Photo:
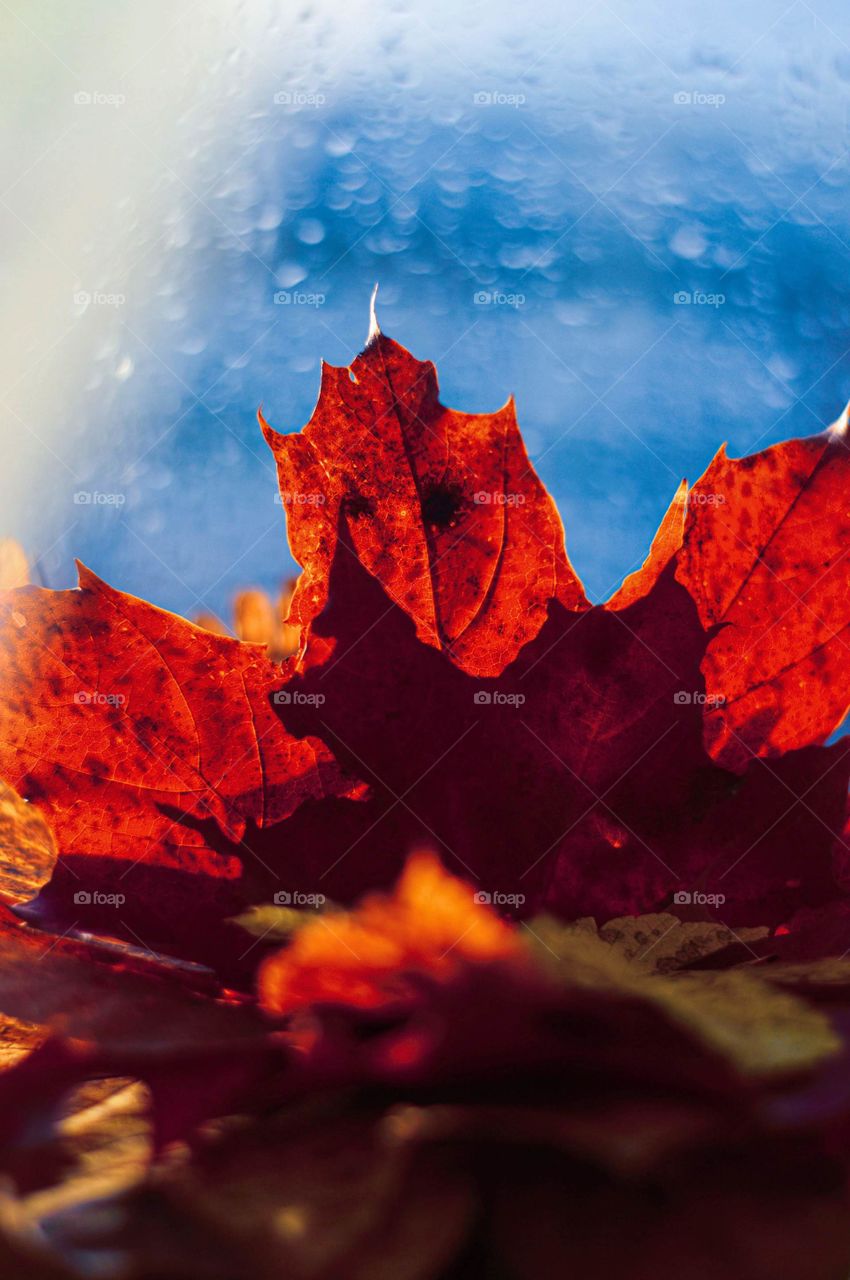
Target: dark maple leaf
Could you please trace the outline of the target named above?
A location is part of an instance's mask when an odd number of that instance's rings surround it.
[[[829,1018],[752,973],[694,975],[680,965],[723,944],[718,929],[664,918],[566,926],[539,919],[528,929],[507,925],[428,854],[419,854],[392,895],[371,895],[353,912],[331,911],[302,926],[289,949],[266,962],[260,982],[262,1000],[274,1015],[296,1012],[286,1038],[299,1048],[285,1108],[223,1127],[195,1143],[192,1160],[171,1159],[107,1206],[84,1203],[51,1215],[49,1239],[63,1257],[86,1256],[101,1272],[230,1280],[231,1275],[370,1278],[385,1271],[414,1280],[447,1280],[460,1275],[550,1277],[576,1267],[603,1280],[637,1251],[630,1268],[642,1276],[671,1274],[663,1238],[676,1239],[675,1273],[767,1278],[787,1247],[796,1261],[803,1222],[818,1242],[797,1275],[832,1280],[849,1257],[841,1159],[824,1144],[823,1125],[848,1114],[847,1093],[823,1095],[824,1074],[842,1060]],[[649,957],[672,932],[666,977]]]
[[[237,1108],[239,1103],[280,1072],[284,1058],[253,1008],[226,998],[211,974],[174,962],[164,962],[123,948],[70,937],[52,938],[29,927],[0,906],[0,1011],[40,1030],[38,1047],[0,1076],[0,1162],[19,1171],[35,1121],[45,1122],[71,1086],[96,1076],[129,1076],[144,1080],[151,1088],[155,1144],[159,1147],[179,1137],[187,1137],[202,1120]],[[37,1163],[28,1174],[42,1176]]]
[[[668,1144],[668,1160],[642,1176],[614,1176],[581,1146],[580,1114],[432,1105],[373,1105],[341,1117],[330,1108],[229,1133],[188,1165],[170,1167],[125,1197],[55,1216],[50,1224],[52,1242],[65,1254],[98,1264],[98,1274],[179,1280],[229,1280],[246,1274],[259,1280],[370,1280],[389,1273],[397,1280],[543,1280],[570,1275],[602,1280],[625,1274],[640,1280],[675,1280],[685,1272],[693,1280],[773,1280],[777,1273],[795,1280],[839,1280],[850,1264],[843,1168],[805,1140],[768,1140],[764,1134],[729,1137],[716,1127],[713,1146],[682,1151],[669,1139],[718,1121],[691,1106],[687,1119],[673,1110],[607,1111],[615,1149],[617,1123],[643,1151]]]
[[[573,615],[554,602],[546,626],[497,680],[473,679],[415,637],[412,623],[344,548],[336,554],[329,605],[312,626],[306,653],[289,686],[294,701],[278,708],[290,733],[324,736],[344,766],[370,782],[372,795],[342,839],[336,813],[316,816],[311,843],[293,845],[293,882],[320,885],[329,897],[348,901],[368,882],[386,883],[411,846],[436,840],[450,865],[477,878],[483,890],[523,899],[522,912],[552,909],[567,918],[651,910],[677,889],[694,887],[726,896],[721,917],[733,923],[782,922],[800,901],[819,902],[837,892],[832,870],[833,849],[843,826],[850,763],[845,746],[791,753],[770,765],[755,761],[743,779],[716,766],[704,750],[700,663],[707,643],[690,598],[668,571],[645,598],[619,613],[597,608]],[[387,848],[398,851],[395,865],[387,860]]]

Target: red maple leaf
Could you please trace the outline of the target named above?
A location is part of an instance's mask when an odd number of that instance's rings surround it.
[[[80,592],[6,592],[0,669],[13,695],[0,712],[0,772],[50,813],[63,855],[39,905],[53,921],[79,919],[192,954],[211,956],[208,921],[283,888],[311,888],[344,901],[393,878],[410,849],[425,839],[510,910],[606,915],[657,907],[679,889],[725,896],[725,920],[773,923],[837,895],[833,861],[843,828],[850,762],[844,745],[823,746],[847,708],[846,641],[850,602],[840,587],[847,539],[848,450],[841,430],[735,461],[721,455],[693,490],[677,494],[645,564],[605,606],[590,607],[564,550],[561,523],[523,448],[511,404],[494,414],[464,415],[440,405],[435,370],[379,333],[348,370],[325,367],[318,406],[303,433],[281,437],[262,424],[277,460],[293,552],[305,568],[292,605],[303,647],[279,672],[250,646],[212,636],[82,574]],[[81,882],[86,893],[126,893],[121,912],[72,900]]]
[[[0,709],[4,777],[48,814],[61,850],[52,880],[39,899],[39,918],[94,926],[151,945],[221,958],[222,938],[205,943],[211,924],[255,897],[270,897],[278,886],[277,876],[251,850],[251,832],[282,821],[307,799],[358,793],[357,785],[343,778],[328,749],[312,738],[296,741],[282,726],[273,699],[282,684],[280,669],[266,659],[261,647],[213,635],[178,617],[111,588],[81,566],[79,590],[55,592],[29,586],[5,594],[0,669],[8,695]]]
[[[383,871],[386,845],[405,851],[421,839],[438,841],[448,862],[476,875],[483,887],[565,915],[648,910],[676,888],[722,892],[730,921],[778,921],[801,901],[818,902],[836,892],[832,862],[846,807],[848,761],[845,746],[821,746],[847,710],[850,683],[841,664],[850,604],[835,582],[848,546],[846,518],[822,510],[847,485],[850,459],[840,430],[712,467],[690,493],[680,488],[642,567],[604,607],[588,608],[552,521],[551,506],[521,451],[511,407],[494,416],[457,414],[440,405],[434,370],[379,334],[349,370],[326,370],[319,404],[304,433],[279,437],[264,424],[290,504],[290,536],[295,554],[310,565],[295,600],[306,643],[290,677],[301,700],[281,710],[291,731],[321,735],[345,765],[370,783],[374,795],[351,847],[319,834],[302,872],[344,899]],[[771,501],[746,498],[754,476]],[[524,550],[526,574],[518,573],[513,546]],[[753,600],[754,616],[739,624],[744,600]],[[717,555],[718,543],[735,544],[735,554]],[[786,667],[776,652],[784,638]]]

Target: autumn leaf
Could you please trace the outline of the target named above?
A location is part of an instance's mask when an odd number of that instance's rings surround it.
[[[424,851],[411,856],[392,895],[367,895],[356,912],[330,911],[296,929],[291,946],[265,961],[260,976],[261,1003],[270,1011],[287,1013],[318,1001],[338,999],[351,1004],[371,1007],[403,997],[410,972],[448,975],[465,963],[512,961],[519,964],[524,950],[517,934],[495,914],[475,903],[473,887],[446,874],[437,858]]]
[[[493,419],[451,414],[439,404],[434,370],[379,334],[348,370],[325,369],[317,411],[302,434],[281,437],[263,425],[278,462],[294,554],[305,566],[292,614],[306,631],[292,686],[302,705],[280,708],[288,730],[322,737],[349,771],[360,775],[373,789],[360,826],[337,844],[321,829],[297,873],[346,901],[378,866],[385,877],[387,843],[401,851],[434,839],[458,867],[532,910],[544,906],[566,916],[652,910],[683,885],[722,894],[729,923],[778,923],[802,901],[813,904],[835,895],[834,855],[841,848],[849,769],[845,747],[821,754],[831,723],[821,723],[770,764],[748,759],[743,782],[713,762],[703,745],[720,697],[705,677],[735,623],[707,611],[705,600],[727,589],[729,574],[721,561],[713,561],[692,591],[698,547],[712,540],[708,522],[742,513],[744,494],[708,503],[705,480],[674,497],[646,563],[603,609],[587,609],[583,596],[554,586],[537,558],[552,547],[548,508],[537,485],[511,506],[512,489],[489,473],[470,442],[489,439]],[[545,590],[545,621],[534,603],[520,645],[501,608],[512,591],[510,575],[494,577],[486,611],[479,609],[482,546],[498,545],[502,557],[514,542],[523,551],[536,591]],[[735,678],[757,698],[763,673],[741,655]],[[784,476],[790,505],[799,479],[792,456],[765,462]],[[505,516],[495,543],[493,505],[475,498],[499,491]],[[841,528],[827,521],[823,537],[840,545]],[[439,511],[429,503],[435,492],[452,495]],[[441,555],[452,572],[440,578]],[[513,635],[508,650],[495,636]],[[473,627],[453,621],[475,615]]]
[[[462,413],[440,403],[436,372],[374,326],[350,369],[324,366],[318,403],[304,430],[283,436],[259,417],[277,466],[291,549],[303,572],[290,599],[247,588],[236,597],[232,630],[208,615],[204,629],[108,586],[83,567],[77,591],[39,590],[17,543],[0,542],[0,1273],[60,1280],[125,1279],[447,1280],[465,1275],[540,1280],[555,1276],[837,1280],[850,1269],[847,1175],[850,1168],[850,738],[832,740],[850,703],[848,409],[828,431],[735,460],[723,448],[693,487],[682,481],[642,564],[604,604],[591,605],[567,554],[560,517],[525,451],[512,401],[494,412]]]
[[[0,772],[51,817],[62,855],[36,907],[41,923],[74,924],[74,891],[126,896],[121,912],[83,903],[86,924],[215,963],[233,934],[211,936],[209,926],[282,888],[307,886],[340,903],[393,881],[410,850],[429,843],[513,914],[605,918],[662,909],[684,891],[694,911],[727,926],[780,925],[802,907],[818,907],[841,896],[850,759],[846,743],[823,746],[847,699],[840,671],[847,597],[837,589],[845,517],[837,514],[847,455],[841,432],[780,446],[736,463],[720,456],[692,490],[679,490],[644,565],[605,606],[590,607],[565,552],[561,520],[525,455],[512,405],[491,414],[462,414],[440,405],[435,369],[378,332],[348,370],[325,367],[317,410],[303,432],[283,437],[262,424],[277,461],[292,550],[303,567],[289,621],[301,629],[300,651],[279,670],[247,645],[216,637],[107,587],[85,570],[79,593],[10,591],[3,607],[1,672],[15,692],[0,714]]]
[[[504,984],[503,1005],[524,990],[529,1012],[525,1049],[542,1035],[532,1030],[535,1011],[556,1009],[561,994],[566,1004],[590,991],[598,996],[597,1011],[604,1017],[606,1000],[626,1005],[638,1000],[650,1022],[659,1018],[727,1060],[734,1071],[746,1075],[788,1074],[810,1066],[838,1051],[841,1043],[822,1013],[773,988],[752,971],[663,973],[644,963],[644,952],[623,944],[623,925],[613,922],[600,932],[588,927],[562,926],[551,920],[535,920],[522,928],[504,923],[489,906],[476,901],[473,886],[448,875],[432,855],[421,853],[411,858],[392,895],[367,895],[353,912],[328,913],[301,927],[286,947],[265,960],[259,974],[260,1001],[269,1012],[280,1015],[323,1004],[340,1005],[355,1010],[379,1010],[385,1005],[413,1010],[409,1035],[410,1058],[398,1058],[406,1070],[428,1059],[439,1033],[414,1035],[419,1010],[429,1007],[428,989],[435,990],[433,1018],[441,1007],[440,989],[469,976]],[[666,929],[693,936],[699,927],[683,925],[672,917]],[[486,1038],[491,1052],[498,1053],[501,1030]],[[391,1024],[387,1038],[400,1034]],[[635,920],[633,929],[639,933],[643,921]],[[458,1026],[452,1032],[462,1037],[465,1028]],[[395,1061],[390,1048],[386,1064]]]
[[[684,921],[671,914],[658,913],[613,919],[598,927],[591,917],[579,920],[570,925],[558,925],[562,935],[587,933],[596,936],[628,960],[651,972],[658,973],[673,972],[692,967],[718,955],[734,944],[744,952],[769,935],[769,931],[763,927],[733,930],[712,921]]]
[[[289,1000],[311,1018],[312,1039],[303,1040],[293,1097],[283,1109],[214,1130],[195,1145],[191,1161],[171,1159],[98,1208],[74,1200],[74,1179],[52,1207],[50,1240],[60,1257],[102,1259],[105,1275],[117,1260],[143,1274],[160,1274],[166,1258],[172,1275],[230,1277],[239,1266],[258,1276],[373,1276],[386,1267],[411,1278],[446,1276],[471,1258],[524,1260],[516,1273],[540,1278],[569,1260],[611,1259],[626,1243],[619,1226],[600,1254],[591,1252],[602,1212],[616,1203],[653,1242],[649,1255],[658,1263],[661,1231],[699,1217],[699,1188],[714,1187],[718,1237],[709,1250],[700,1239],[677,1253],[708,1278],[710,1265],[729,1262],[724,1274],[741,1275],[732,1243],[738,1230],[758,1234],[785,1213],[798,1214],[819,1233],[824,1280],[847,1244],[837,1163],[824,1153],[818,1133],[792,1116],[766,1122],[765,1101],[793,1100],[799,1080],[835,1056],[836,1041],[826,1017],[750,974],[659,977],[622,941],[658,930],[660,921],[564,926],[538,920],[530,929],[506,924],[430,856],[418,855],[393,895],[367,897],[355,913],[316,917],[264,972],[288,965],[291,980],[260,982],[275,1013]],[[387,965],[408,982],[390,1015],[386,1002]],[[596,1233],[578,1219],[567,1241],[559,1226],[578,1202]],[[670,918],[667,927],[695,941],[706,929]],[[538,1190],[533,1214],[519,1192],[531,1179]],[[306,1003],[298,972],[311,975],[316,1003]],[[446,940],[459,928],[454,961],[446,957]],[[778,1238],[790,1244],[799,1238],[789,1227]],[[732,1181],[734,1197],[716,1199]]]
[[[62,853],[52,880],[38,902],[40,916],[125,934],[143,945],[159,945],[200,955],[217,949],[203,943],[214,921],[234,912],[252,895],[244,883],[259,878],[256,896],[270,896],[277,884],[273,871],[252,853],[250,832],[280,821],[306,799],[351,793],[328,750],[317,740],[294,741],[274,713],[272,697],[282,685],[280,671],[256,647],[211,635],[166,612],[114,590],[82,567],[78,591],[52,592],[33,587],[10,593],[2,605],[1,677],[8,694],[0,708],[3,772],[50,820]]]
[[[722,449],[689,495],[686,527],[676,577],[687,587],[706,626],[721,626],[709,645],[704,666],[708,694],[707,737],[713,757],[742,770],[753,755],[776,755],[826,739],[842,721],[850,706],[850,607],[847,590],[850,519],[847,498],[850,476],[846,412],[834,426],[820,436],[783,443],[747,458],[730,459]]]
[[[343,546],[333,565],[329,604],[310,627],[305,651],[290,678],[293,703],[279,708],[288,732],[325,738],[344,768],[370,784],[371,798],[342,840],[318,817],[311,848],[300,847],[292,872],[295,883],[319,884],[328,897],[349,902],[359,889],[398,871],[404,850],[434,841],[456,868],[529,911],[553,910],[566,919],[589,913],[601,918],[658,908],[678,889],[695,887],[726,898],[720,919],[732,924],[781,923],[799,902],[817,903],[837,894],[832,855],[843,828],[850,762],[844,745],[790,753],[775,763],[754,762],[743,779],[713,764],[703,745],[703,661],[707,640],[690,597],[666,570],[647,596],[621,611],[596,608],[573,614],[554,601],[543,629],[501,676],[491,681],[469,676],[439,652],[417,640],[412,621]],[[399,862],[387,865],[387,849],[398,850]]]
[[[19,1145],[36,1116],[46,1125],[60,1099],[76,1084],[93,1077],[124,1076],[144,1080],[151,1088],[154,1143],[158,1147],[188,1134],[204,1119],[235,1107],[239,1098],[252,1091],[257,1097],[265,1080],[281,1072],[283,1059],[253,1007],[228,999],[209,971],[83,937],[51,937],[24,924],[6,908],[0,908],[0,1013],[34,1029],[36,1049],[0,1075],[0,1164],[16,1157]]]
[[[850,709],[850,686],[845,659],[850,648],[850,617],[845,590],[850,527],[845,498],[850,477],[846,412],[822,435],[776,445],[749,457],[731,459],[723,446],[699,481],[689,490],[684,480],[659,529],[645,564],[609,599],[608,608],[621,608],[646,594],[665,567],[675,559],[677,579],[687,587],[705,627],[714,629],[703,665],[706,682],[706,742],[713,757],[741,771],[754,755],[775,755],[828,738]]]
[[[447,653],[461,669],[478,676],[496,676],[542,628],[552,599],[573,610],[587,607],[583,589],[566,556],[559,513],[531,467],[521,439],[512,400],[495,414],[462,414],[440,404],[435,366],[414,360],[404,348],[378,332],[349,369],[323,365],[320,398],[309,424],[298,435],[280,436],[259,417],[277,462],[293,555],[305,567],[293,601],[291,620],[304,627],[328,601],[331,571],[339,546],[353,554],[381,584],[387,596],[414,620],[418,639]]]
[[[0,897],[12,902],[21,902],[33,897],[50,878],[54,870],[57,854],[53,833],[37,807],[24,801],[7,783],[0,781]]]

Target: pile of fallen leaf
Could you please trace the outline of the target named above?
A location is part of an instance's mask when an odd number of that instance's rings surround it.
[[[348,370],[324,366],[319,404],[303,432],[281,436],[260,420],[277,463],[291,549],[302,570],[284,618],[265,597],[241,601],[233,640],[111,588],[82,566],[77,591],[34,588],[5,544],[0,620],[0,1259],[2,1276],[152,1280],[439,1280],[587,1278],[844,1280],[850,1270],[850,866],[846,821],[850,756],[845,738],[828,745],[850,703],[850,464],[845,417],[824,433],[733,460],[722,449],[697,485],[680,487],[643,564],[605,605],[591,606],[564,550],[561,521],[524,451],[511,402],[495,414],[467,415],[440,405],[435,369],[378,332]]]

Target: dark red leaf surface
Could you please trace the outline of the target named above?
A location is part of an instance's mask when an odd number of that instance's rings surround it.
[[[0,1149],[11,1162],[37,1119],[42,1126],[70,1087],[93,1076],[131,1076],[145,1080],[151,1090],[156,1145],[189,1136],[200,1121],[237,1108],[252,1092],[256,1101],[263,1082],[280,1072],[284,1057],[254,1009],[226,999],[212,976],[178,965],[69,937],[52,937],[26,926],[5,907],[0,907],[0,1013],[40,1028],[44,1042],[20,1063],[0,1074]]]
[[[523,896],[522,913],[548,908],[566,917],[618,914],[652,909],[678,888],[725,895],[721,918],[732,923],[781,922],[799,901],[820,902],[836,892],[832,869],[833,848],[842,829],[850,764],[844,746],[791,753],[770,765],[755,761],[743,779],[715,765],[703,748],[702,659],[707,641],[690,597],[667,571],[646,598],[618,613],[599,608],[572,614],[554,602],[544,628],[497,680],[471,678],[415,637],[413,623],[342,546],[333,567],[330,603],[313,625],[307,651],[290,688],[302,700],[279,708],[289,732],[324,736],[342,764],[371,783],[372,799],[357,812],[360,826],[339,840],[335,813],[324,826],[318,814],[313,844],[298,849],[296,880],[320,885],[329,897],[350,900],[364,884],[386,881],[412,846],[435,841],[450,868],[477,880],[483,891]]]

